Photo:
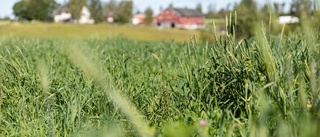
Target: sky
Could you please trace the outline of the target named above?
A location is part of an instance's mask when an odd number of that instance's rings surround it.
[[[136,11],[138,10],[142,12],[148,7],[150,7],[154,10],[155,14],[159,13],[159,11],[160,7],[164,8],[168,7],[169,4],[172,3],[174,7],[182,8],[186,7],[191,8],[195,8],[198,3],[201,3],[203,11],[206,12],[208,7],[210,4],[214,6],[216,10],[218,10],[222,8],[226,8],[228,4],[232,4],[240,2],[242,0],[133,0],[135,12]],[[0,18],[2,18],[6,16],[8,16],[12,18],[14,17],[12,9],[13,5],[20,0],[0,0]],[[261,4],[270,1],[284,2],[288,3],[292,0],[256,0],[257,2]],[[57,0],[55,1],[62,4],[67,2],[69,0]],[[101,0],[102,2],[106,2],[110,0]],[[119,1],[121,0],[116,0]]]

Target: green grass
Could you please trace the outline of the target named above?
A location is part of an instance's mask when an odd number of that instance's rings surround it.
[[[13,23],[9,25],[7,23],[6,27],[0,27],[0,36],[8,36],[6,35],[25,37],[31,38],[35,37],[40,38],[53,38],[72,39],[76,38],[80,39],[87,38],[98,37],[102,39],[113,37],[117,37],[121,36],[133,40],[156,41],[169,40],[173,40],[180,42],[189,41],[190,37],[199,33],[196,31],[183,30],[173,29],[169,29],[159,30],[155,28],[151,27],[143,26],[123,25],[111,24],[85,25],[73,24],[60,24],[40,23],[37,22],[33,23],[23,23],[21,24],[17,23]]]
[[[306,26],[302,35],[298,34],[289,37],[279,36],[272,36],[259,32],[255,38],[237,41],[231,36],[215,40],[212,44],[200,44],[194,39],[188,42],[178,43],[165,41],[159,42],[150,42],[131,40],[120,38],[109,38],[93,37],[86,39],[29,38],[13,37],[1,37],[0,43],[0,136],[161,136],[244,136],[249,137],[262,136],[282,136],[305,137],[318,136],[320,130],[319,75],[320,71],[319,64],[320,60],[319,45],[316,35]],[[84,28],[97,27],[93,25],[83,25]],[[31,25],[29,27],[44,26],[48,24]],[[69,29],[77,25],[70,25]]]
[[[212,25],[213,23],[220,24],[225,24],[225,19],[223,18],[207,18],[205,21],[206,24],[208,25]]]
[[[216,28],[224,28],[226,23],[225,24],[226,20],[225,18],[209,18],[211,19],[206,19],[205,22],[206,26],[210,28],[211,26],[212,28],[214,24]]]

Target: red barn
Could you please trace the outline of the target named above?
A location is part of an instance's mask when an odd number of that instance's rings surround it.
[[[159,13],[159,15],[157,15],[155,19],[156,25],[160,28],[178,28],[191,29],[195,29],[204,28],[205,20],[204,16],[196,10],[184,8],[167,8]]]

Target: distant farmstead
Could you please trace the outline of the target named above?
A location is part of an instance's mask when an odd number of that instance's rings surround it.
[[[58,23],[59,22],[73,22],[81,24],[93,24],[94,22],[93,18],[92,20],[91,18],[91,14],[88,8],[85,6],[82,7],[80,13],[80,19],[78,20],[73,19],[72,15],[68,7],[66,6],[64,6],[57,9],[54,14],[54,21]]]
[[[54,21],[57,22],[70,22],[72,18],[72,16],[69,10],[69,8],[65,7],[61,7],[57,9],[54,14]]]
[[[133,15],[132,22],[133,25],[145,25],[146,24],[144,20],[145,20],[146,16],[145,14],[135,14],[137,15]]]
[[[181,8],[168,8],[164,10],[160,13],[160,14],[156,16],[155,20],[157,27],[162,28],[174,28],[193,29],[200,29],[206,27],[204,26],[205,22],[205,19],[203,15],[197,11],[193,9]]]

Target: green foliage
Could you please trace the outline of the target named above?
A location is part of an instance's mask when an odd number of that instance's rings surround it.
[[[27,1],[23,0],[18,2],[13,6],[13,11],[16,16],[21,20],[24,19],[29,20],[33,20],[48,21],[52,20],[54,11],[58,6],[58,4],[53,0],[29,0]]]
[[[300,137],[319,136],[320,126],[320,107],[319,88],[320,64],[319,37],[308,22],[304,22],[300,33],[287,37],[283,35],[266,35],[264,29],[257,30],[254,38],[237,41],[233,35],[219,38],[215,37],[212,43],[198,43],[194,37],[190,42],[181,43],[169,42],[148,42],[127,40],[122,38],[112,39],[104,39],[70,40],[6,37],[0,38],[0,136],[7,136],[178,136],[243,136],[247,137],[262,136],[287,136]]]
[[[258,9],[256,3],[252,0],[242,0],[239,5],[238,4],[235,8],[235,10],[237,14],[237,22],[235,26],[236,30],[237,37],[240,37],[249,38],[253,36],[254,36],[255,30],[256,25],[257,27],[258,19]],[[230,25],[232,26],[231,23]]]
[[[89,3],[89,9],[91,13],[91,15],[95,21],[95,23],[99,23],[103,21],[103,14],[102,5],[100,0],[90,0]]]
[[[53,13],[54,11],[57,7],[57,2],[56,4],[55,0],[30,0],[29,4],[27,9],[29,10],[28,14],[30,14],[31,18],[36,20],[45,21],[46,21],[53,18]]]
[[[21,1],[20,1],[14,4],[13,8],[13,12],[20,20],[23,19],[31,20],[31,18],[28,13],[27,6],[27,2],[23,0]]]
[[[115,0],[110,0],[109,2],[105,3],[103,7],[104,9],[104,11],[111,12],[115,12],[117,8],[117,4]]]
[[[133,1],[131,0],[127,1],[122,1],[119,3],[115,19],[116,22],[125,23],[127,23],[131,20],[132,16],[133,6]]]
[[[145,23],[149,25],[153,23],[153,10],[149,7],[148,7],[145,12],[146,13],[144,13],[146,17],[145,16],[144,22],[145,20]]]
[[[196,11],[197,11],[202,14],[203,12],[202,11],[202,7],[201,3],[198,3],[196,7]]]
[[[131,0],[123,1],[119,2],[119,3],[114,0],[110,0],[110,1],[106,3],[103,7],[103,8],[107,15],[112,16],[114,17],[114,21],[116,22],[123,23],[129,23],[132,17],[133,11],[133,1]],[[152,12],[148,11],[150,15],[150,13]]]
[[[6,17],[0,18],[0,20],[5,21],[10,21],[12,19],[8,16],[4,16]]]
[[[213,29],[210,29],[208,30],[203,29],[198,31],[200,31],[200,36],[199,40],[202,42],[206,42],[210,43],[214,42],[214,40],[215,36],[213,35],[214,33]]]
[[[83,6],[87,6],[87,1],[85,0],[70,0],[69,3],[70,12],[71,12],[73,18],[75,19],[79,19],[80,17],[80,13]]]
[[[301,18],[303,14],[308,17],[310,17],[312,12],[312,0],[292,0],[292,2],[290,8],[290,14],[298,17],[301,19]]]

